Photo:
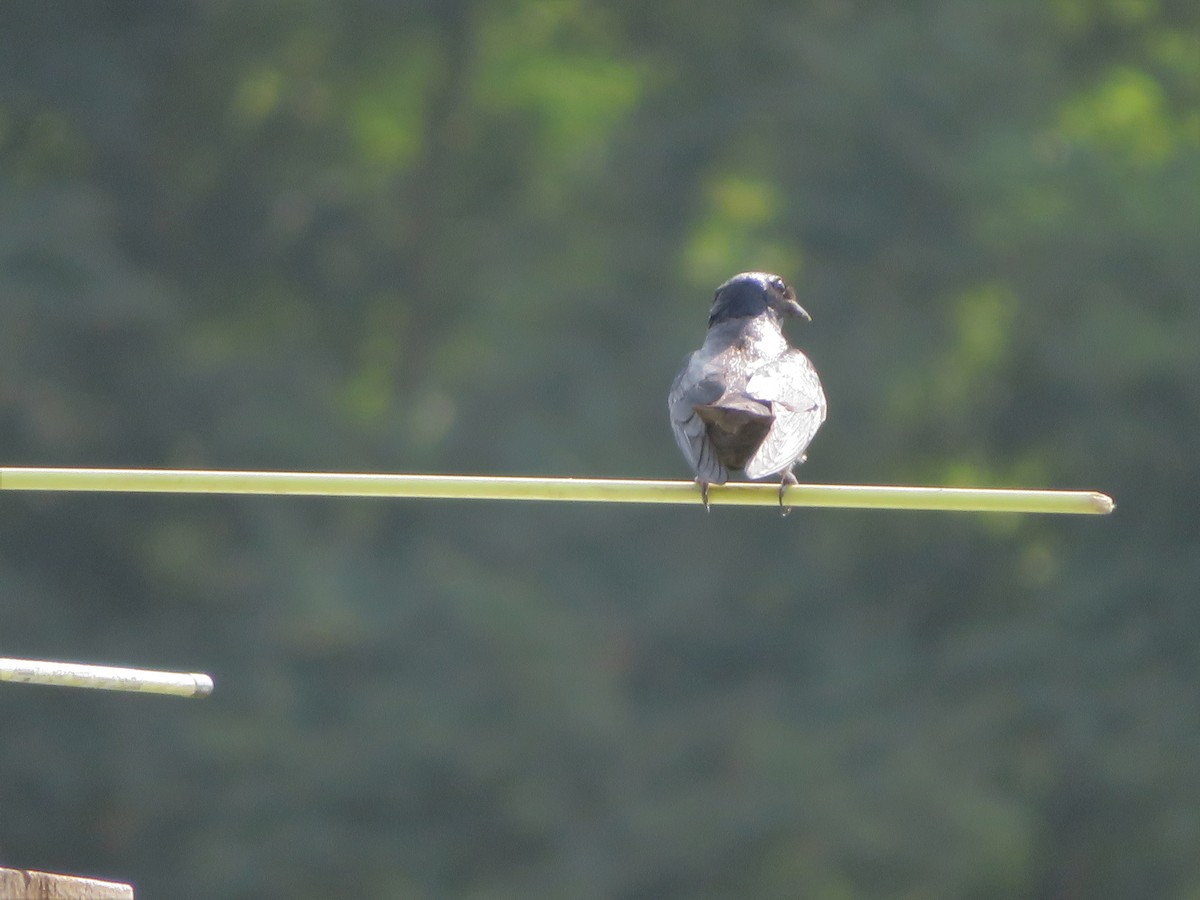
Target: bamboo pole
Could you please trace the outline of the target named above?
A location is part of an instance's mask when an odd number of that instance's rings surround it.
[[[446,475],[319,473],[246,471],[13,467],[0,467],[0,491],[54,491],[240,494],[427,498],[484,500],[519,500],[699,504],[699,491],[693,482],[671,481]],[[804,484],[788,487],[784,502],[790,506],[909,510],[1079,514],[1108,514],[1115,508],[1112,498],[1094,491],[1073,491],[813,484]],[[778,505],[778,486],[771,484],[736,483],[710,487],[709,498],[712,505]]]
[[[198,673],[178,673],[64,662],[0,658],[0,681],[132,692],[150,693],[199,698],[208,696],[213,691],[213,681],[209,675]]]
[[[132,885],[76,876],[7,868],[0,868],[0,898],[7,900],[133,900],[134,894]]]

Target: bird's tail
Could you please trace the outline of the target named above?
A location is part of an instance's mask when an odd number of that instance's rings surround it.
[[[731,394],[727,393],[713,402],[694,407],[696,413],[702,420],[726,433],[736,433],[746,428],[767,430],[775,419],[770,404],[741,394]]]

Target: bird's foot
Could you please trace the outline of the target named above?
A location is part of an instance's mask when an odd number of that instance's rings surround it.
[[[786,490],[789,486],[798,485],[798,481],[791,470],[786,470],[782,476],[779,491],[779,503],[781,515],[786,517],[792,511],[792,507],[784,505],[784,499]]]
[[[710,503],[708,493],[709,483],[697,477],[696,482],[700,489],[701,498],[706,512],[710,512]]]

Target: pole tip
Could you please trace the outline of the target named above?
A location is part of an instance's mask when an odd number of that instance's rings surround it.
[[[1111,514],[1115,508],[1115,503],[1112,497],[1103,493],[1097,492],[1093,492],[1090,496],[1090,502],[1095,512],[1104,515]]]
[[[212,679],[209,675],[200,673],[193,673],[189,676],[194,680],[195,688],[191,696],[198,698],[206,697],[212,694],[214,687],[214,683]]]

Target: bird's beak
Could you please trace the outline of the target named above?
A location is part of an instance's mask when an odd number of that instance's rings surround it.
[[[812,321],[811,317],[807,311],[794,299],[789,299],[787,302],[788,311],[793,315],[801,317],[808,321]]]

